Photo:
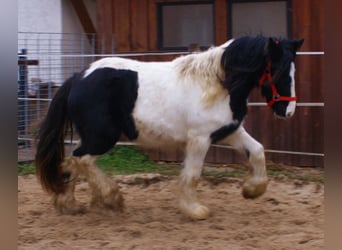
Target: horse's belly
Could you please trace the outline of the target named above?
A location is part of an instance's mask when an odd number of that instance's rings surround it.
[[[139,135],[136,141],[140,144],[149,147],[171,147],[179,145],[184,145],[192,136],[206,137],[210,137],[211,133],[223,126],[229,124],[232,120],[230,111],[227,104],[221,109],[213,109],[212,112],[204,111],[201,112],[193,110],[189,111],[185,109],[182,111],[176,106],[165,108],[160,104],[153,107],[141,106],[135,108],[133,115],[134,121],[139,134]],[[149,113],[145,111],[150,110]]]
[[[180,145],[185,142],[187,137],[186,134],[185,126],[182,126],[183,121],[175,119],[171,120],[165,118],[165,116],[158,119],[150,119],[146,116],[142,117],[135,115],[133,115],[135,123],[137,129],[139,134],[136,140],[137,143],[143,146],[152,148],[161,147],[167,147]]]

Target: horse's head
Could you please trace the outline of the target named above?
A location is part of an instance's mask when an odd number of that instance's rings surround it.
[[[296,106],[295,83],[295,63],[296,51],[300,48],[303,43],[304,39],[296,40],[290,40],[286,39],[280,40],[272,38],[269,38],[266,47],[266,53],[267,59],[265,68],[263,74],[259,80],[259,86],[261,87],[262,95],[265,97],[268,104],[273,110],[276,116],[286,118],[293,116]]]

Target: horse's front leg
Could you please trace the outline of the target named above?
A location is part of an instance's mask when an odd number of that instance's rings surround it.
[[[183,213],[195,219],[204,219],[208,217],[210,212],[207,207],[199,203],[196,192],[196,188],[200,178],[203,166],[203,162],[208,149],[210,145],[210,141],[208,137],[188,136],[192,138],[190,138],[187,143],[186,148],[186,152],[184,164],[184,167],[181,173],[180,180],[180,208]]]
[[[265,160],[264,150],[263,146],[248,134],[243,127],[240,127],[235,133],[228,137],[223,141],[229,144],[235,148],[244,152],[248,158],[251,166],[250,174],[245,181],[243,185],[243,189],[242,193],[245,198],[255,198],[261,196],[266,190],[268,183]]]

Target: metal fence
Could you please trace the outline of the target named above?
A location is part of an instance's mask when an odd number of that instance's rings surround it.
[[[74,73],[82,70],[87,67],[90,63],[100,57],[111,56],[114,54],[114,39],[112,38],[111,50],[108,50],[108,45],[103,42],[98,40],[95,34],[70,34],[64,33],[60,34],[52,33],[19,33],[18,36],[18,136],[18,161],[32,161],[34,156],[34,137],[39,123],[45,116],[53,95],[61,84]],[[177,56],[186,52],[164,53],[136,53],[120,54],[120,56],[151,58],[158,56]],[[283,150],[268,149],[264,150],[271,153],[324,157],[324,154],[320,152],[303,152]],[[297,106],[323,108],[325,103],[310,102],[305,103],[297,103]],[[298,55],[310,56],[315,55],[322,56],[325,52],[299,52]],[[251,102],[249,106],[265,106],[265,103]],[[214,147],[222,147],[215,144]]]
[[[18,119],[18,161],[32,161],[34,154],[34,136],[36,132],[37,126],[45,115],[48,107],[54,94],[58,88],[64,81],[74,73],[82,70],[88,66],[90,62],[94,61],[98,53],[104,53],[104,43],[98,40],[96,34],[52,33],[42,33],[18,32],[18,39]],[[114,43],[112,43],[112,53],[114,53]]]

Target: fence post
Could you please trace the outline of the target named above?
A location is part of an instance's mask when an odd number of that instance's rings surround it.
[[[18,137],[23,138],[23,139],[18,140],[18,146],[30,147],[30,141],[24,137],[28,135],[29,119],[28,94],[28,65],[37,65],[39,64],[38,60],[27,60],[27,49],[22,49],[18,54],[18,86],[17,90],[18,102],[18,122],[17,126],[18,132]]]
[[[28,122],[28,109],[27,100],[22,98],[25,98],[27,94],[27,64],[25,63],[27,60],[27,50],[25,49],[21,49],[21,50],[18,54],[18,88],[17,92],[19,100],[18,101],[18,136],[22,136],[25,135],[25,132],[27,128]],[[22,140],[18,140],[18,146],[22,146],[26,147],[29,146],[28,141]]]

